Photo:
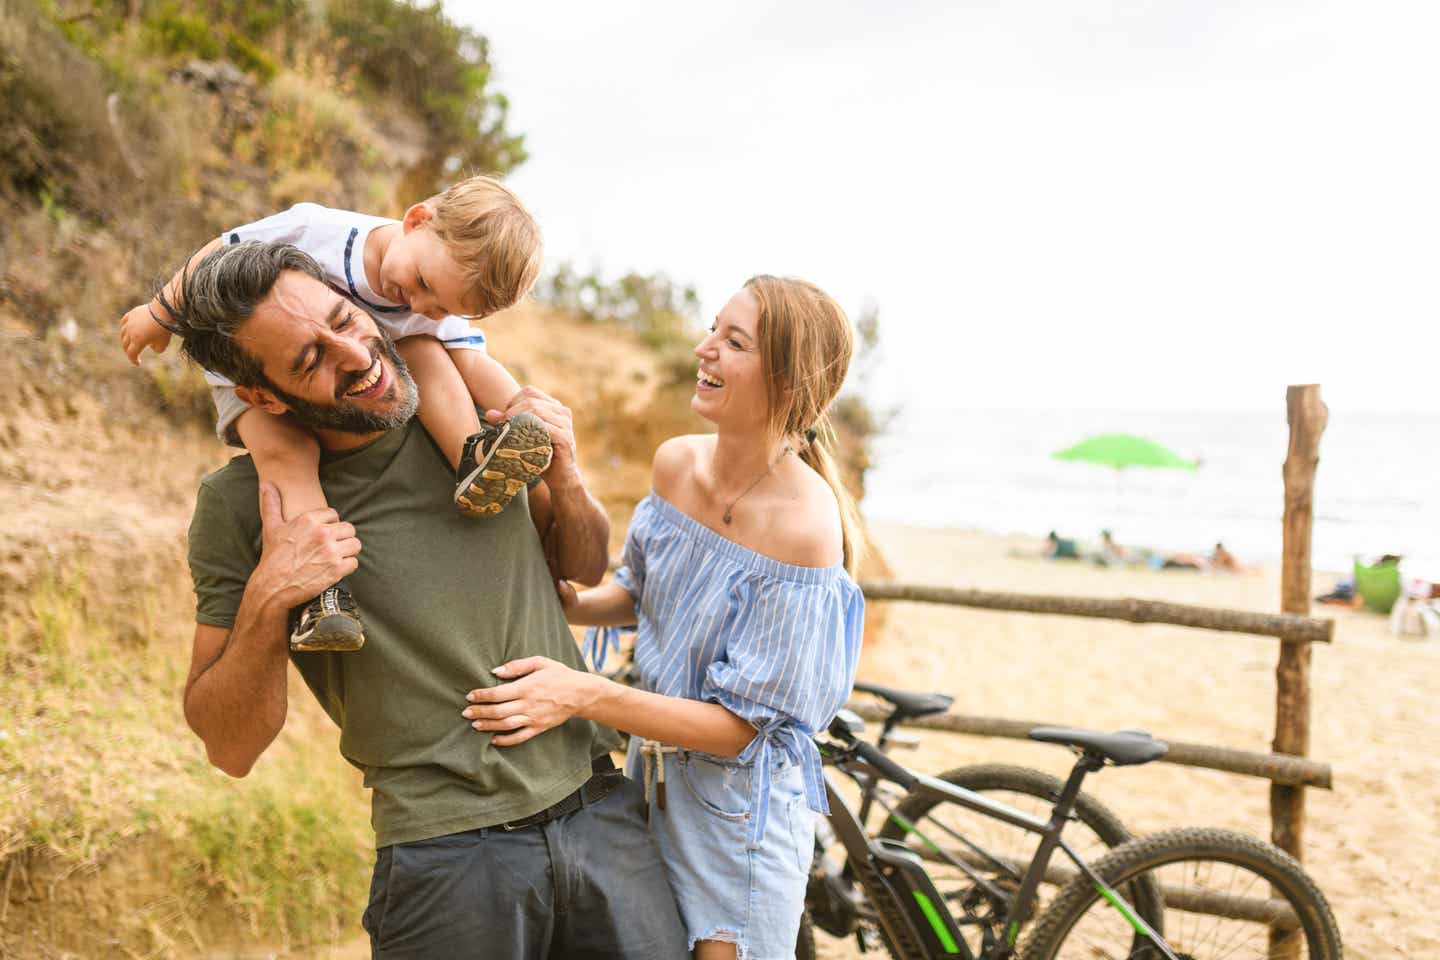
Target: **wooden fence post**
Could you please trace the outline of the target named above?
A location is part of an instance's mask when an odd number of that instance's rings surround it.
[[[1282,584],[1281,612],[1306,616],[1310,609],[1311,577],[1311,544],[1314,478],[1319,458],[1319,444],[1329,416],[1317,385],[1300,385],[1287,388],[1288,452],[1283,468],[1284,494]],[[1309,750],[1311,705],[1310,672],[1312,655],[1310,643],[1283,639],[1276,674],[1276,725],[1272,751],[1305,757]],[[1303,786],[1271,784],[1272,842],[1298,859],[1303,855],[1305,790]]]

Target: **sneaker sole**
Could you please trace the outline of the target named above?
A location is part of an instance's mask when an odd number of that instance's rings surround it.
[[[550,464],[553,452],[547,428],[541,418],[529,413],[521,413],[510,419],[507,431],[468,479],[468,483],[454,499],[458,509],[469,516],[484,517],[499,514],[520,490],[534,485]]]
[[[319,651],[348,652],[361,649],[366,641],[361,624],[353,617],[343,614],[322,617],[311,632],[303,638],[290,637],[290,649],[295,652],[312,652]]]

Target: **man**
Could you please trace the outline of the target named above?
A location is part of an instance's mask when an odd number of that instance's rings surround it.
[[[419,398],[402,361],[369,317],[322,282],[319,265],[290,245],[249,243],[220,248],[193,267],[174,317],[190,356],[234,381],[242,399],[275,412],[287,410],[320,438],[322,486],[333,509],[310,511],[285,523],[274,487],[260,487],[250,458],[240,456],[202,482],[190,531],[190,563],[197,596],[197,628],[184,701],[186,717],[215,765],[235,777],[244,776],[280,731],[287,713],[286,662],[291,660],[341,732],[340,752],[366,774],[378,850],[365,924],[375,957],[671,957],[685,954],[685,940],[660,863],[642,821],[640,789],[614,772],[608,756],[612,733],[587,722],[570,722],[522,745],[497,749],[461,716],[468,689],[497,682],[490,670],[516,656],[545,655],[576,666],[582,664],[555,594],[555,576],[595,582],[603,575],[608,525],[577,470],[570,412],[538,389],[525,388],[498,417],[533,412],[548,426],[555,455],[540,484],[485,523],[474,523],[452,510],[448,463],[412,417]],[[343,576],[365,592],[368,641],[358,652],[290,652],[287,613]]]

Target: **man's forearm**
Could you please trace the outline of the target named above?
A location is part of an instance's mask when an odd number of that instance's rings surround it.
[[[548,535],[553,539],[557,577],[589,585],[599,584],[608,567],[609,520],[600,504],[587,490],[577,472],[574,480],[559,485],[548,483],[554,524]]]
[[[214,659],[191,678],[185,691],[184,705],[187,722],[205,744],[210,761],[231,776],[244,776],[282,729],[288,709],[287,680],[288,648],[285,638],[287,611],[275,601],[262,599],[252,581],[238,610],[234,627],[218,645]]]

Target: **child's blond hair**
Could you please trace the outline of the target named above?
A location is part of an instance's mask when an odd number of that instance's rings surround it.
[[[493,177],[473,175],[427,201],[435,213],[429,223],[463,271],[468,304],[476,316],[484,316],[512,306],[530,290],[539,275],[542,258],[542,240],[538,225],[516,194]]]

